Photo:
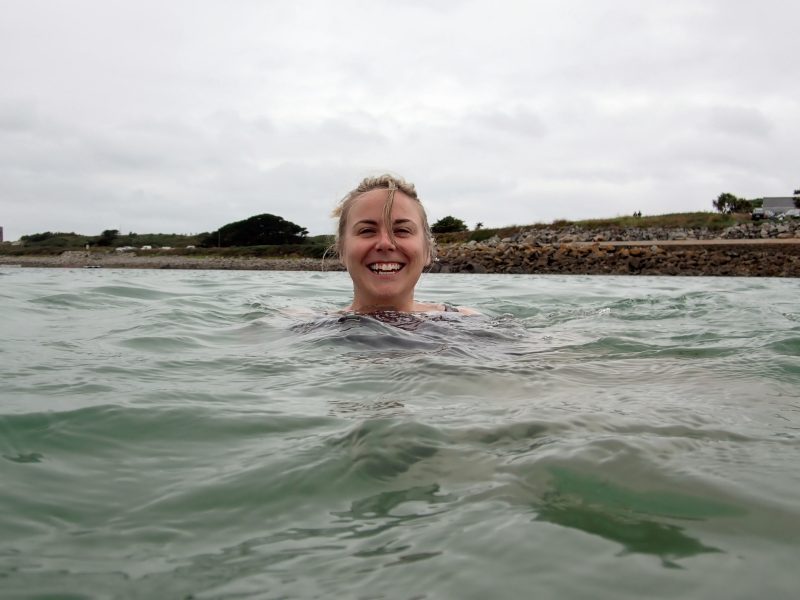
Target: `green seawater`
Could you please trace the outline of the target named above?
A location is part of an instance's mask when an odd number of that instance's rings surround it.
[[[483,317],[342,317],[331,312],[349,302],[351,284],[345,273],[0,269],[0,599],[73,599],[352,598],[357,599],[796,598],[800,584],[800,283],[792,279],[424,275],[417,298],[467,305],[482,311]]]

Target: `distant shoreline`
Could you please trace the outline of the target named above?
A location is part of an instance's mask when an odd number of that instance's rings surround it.
[[[336,259],[326,259],[323,264],[321,259],[289,257],[283,258],[244,257],[186,256],[182,255],[170,256],[166,255],[144,256],[130,253],[75,251],[67,251],[59,255],[26,255],[18,256],[0,255],[0,265],[17,265],[23,267],[50,268],[104,268],[135,269],[199,269],[222,270],[261,270],[324,271],[344,270]]]
[[[434,273],[464,273],[654,275],[752,276],[800,277],[800,238],[784,239],[694,240],[580,242],[545,244],[517,242],[447,244],[439,248],[439,258],[430,271]],[[177,255],[141,256],[132,253],[68,251],[56,256],[0,255],[0,267],[71,268],[248,270],[311,271],[344,271],[336,258],[321,259],[289,257],[285,258],[193,256]]]

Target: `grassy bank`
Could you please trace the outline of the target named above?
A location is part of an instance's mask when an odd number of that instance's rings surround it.
[[[733,214],[724,214],[708,212],[692,212],[636,217],[631,216],[573,221],[559,220],[549,223],[537,223],[529,225],[514,225],[502,228],[490,228],[456,233],[436,234],[438,243],[455,243],[471,241],[483,241],[495,235],[502,238],[509,237],[522,231],[545,229],[561,230],[571,228],[579,228],[590,231],[595,230],[642,228],[705,228],[711,231],[721,231],[726,228],[751,220],[749,213]]]

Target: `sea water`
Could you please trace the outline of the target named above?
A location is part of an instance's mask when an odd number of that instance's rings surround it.
[[[334,311],[350,302],[350,281],[344,273],[6,269],[0,279],[0,598],[361,598],[413,599],[560,598],[797,598],[800,582],[800,281],[793,279],[424,275],[417,299],[469,305],[484,316],[339,315]]]

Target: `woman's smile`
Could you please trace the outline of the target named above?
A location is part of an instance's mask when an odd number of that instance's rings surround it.
[[[405,265],[395,262],[376,262],[368,265],[369,269],[378,274],[392,274],[397,272],[401,270]]]

